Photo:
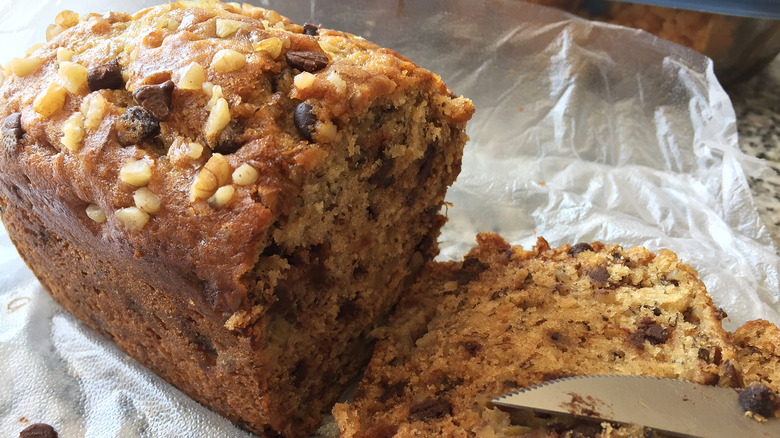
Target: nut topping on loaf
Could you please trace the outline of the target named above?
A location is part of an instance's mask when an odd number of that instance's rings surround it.
[[[115,341],[132,356],[201,401],[252,431],[293,435],[306,434],[367,357],[368,333],[383,320],[421,266],[436,254],[444,193],[460,171],[465,124],[474,111],[470,100],[455,96],[435,75],[394,52],[349,34],[315,26],[300,26],[272,11],[247,5],[182,1],[131,14],[61,14],[47,32],[50,41],[10,64],[2,88],[2,148],[0,152],[0,198],[4,223],[20,252],[47,289],[69,311]]]

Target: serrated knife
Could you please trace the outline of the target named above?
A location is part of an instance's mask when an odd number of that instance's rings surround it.
[[[657,431],[679,436],[712,438],[729,437],[780,437],[780,419],[772,419],[762,422],[746,416],[738,401],[738,393],[736,389],[701,385],[685,381],[649,377],[608,375],[604,376],[585,376],[559,379],[523,389],[498,397],[492,401],[494,405],[512,408],[520,408],[549,413],[565,414],[620,423],[642,425]]]

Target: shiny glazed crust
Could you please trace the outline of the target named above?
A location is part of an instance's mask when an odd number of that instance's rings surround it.
[[[50,293],[73,314],[112,339],[129,354],[195,398],[252,431],[293,436],[308,434],[367,358],[368,331],[381,322],[419,268],[437,253],[436,239],[444,218],[438,215],[446,189],[457,178],[465,138],[464,127],[474,110],[469,100],[453,95],[437,76],[396,53],[349,34],[308,25],[302,27],[267,9],[202,1],[199,8],[170,3],[134,14],[77,15],[63,12],[49,32],[51,40],[25,58],[10,63],[1,89],[0,204],[3,222],[20,253]]]

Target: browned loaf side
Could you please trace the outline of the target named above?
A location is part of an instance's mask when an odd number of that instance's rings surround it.
[[[519,388],[566,376],[601,374],[631,374],[684,379],[705,384],[738,387],[743,385],[737,355],[720,323],[724,313],[715,307],[695,271],[667,250],[653,254],[644,248],[625,249],[596,242],[550,248],[542,238],[532,250],[512,247],[495,234],[479,234],[478,244],[461,262],[429,263],[418,283],[401,302],[390,327],[374,331],[380,340],[352,403],[335,405],[334,413],[343,437],[469,436],[473,437],[532,436],[636,436],[636,426],[625,428],[542,419],[506,413],[491,406],[490,399]]]
[[[131,14],[61,14],[48,32],[50,41],[9,65],[1,93],[0,200],[3,222],[20,253],[53,297],[74,315],[116,342],[124,351],[185,392],[250,431],[291,436],[307,435],[368,359],[368,333],[384,320],[405,286],[438,251],[436,241],[443,219],[438,213],[447,188],[459,174],[466,122],[474,111],[471,102],[452,93],[437,76],[396,53],[346,33],[310,25],[298,26],[275,12],[251,6],[204,2],[205,9],[168,4]]]

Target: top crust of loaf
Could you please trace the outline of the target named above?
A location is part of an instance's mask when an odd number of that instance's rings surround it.
[[[15,187],[23,196],[59,211],[50,225],[61,235],[80,242],[79,232],[101,239],[128,257],[148,260],[146,269],[154,276],[164,264],[184,273],[196,273],[204,296],[188,297],[215,309],[232,312],[247,302],[246,276],[270,240],[273,225],[290,214],[301,188],[326,170],[333,148],[352,148],[356,154],[361,145],[349,144],[341,130],[373,108],[400,106],[411,93],[424,93],[443,116],[441,122],[461,130],[474,111],[470,101],[452,94],[439,77],[398,54],[348,33],[294,24],[274,11],[246,5],[185,1],[146,9],[133,15],[115,13],[84,15],[60,13],[56,27],[50,29],[51,40],[22,59],[13,61],[0,91],[4,158],[3,187]],[[111,86],[112,63],[121,72],[120,87]],[[174,271],[163,282],[181,281]],[[99,79],[100,68],[108,79]]]

